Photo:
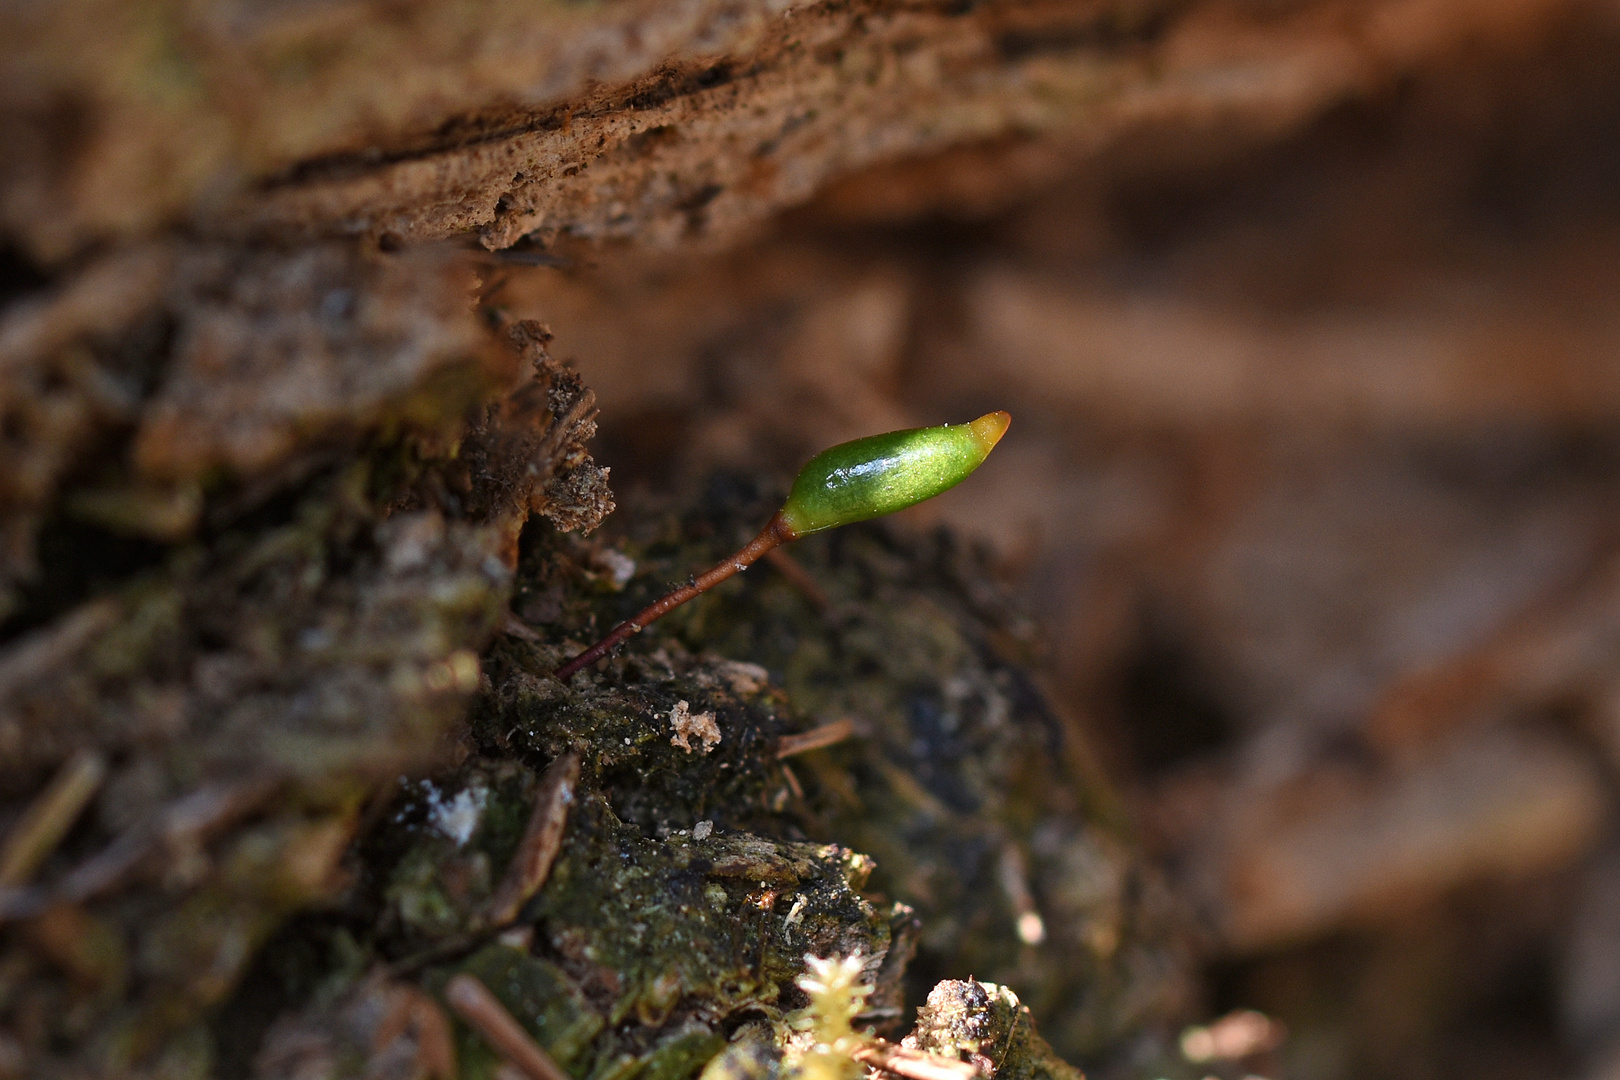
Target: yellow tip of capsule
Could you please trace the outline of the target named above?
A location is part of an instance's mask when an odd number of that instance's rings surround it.
[[[982,453],[986,455],[994,448],[1009,428],[1011,421],[1011,415],[1005,411],[995,411],[984,415],[969,423],[970,430],[976,441],[980,444]]]

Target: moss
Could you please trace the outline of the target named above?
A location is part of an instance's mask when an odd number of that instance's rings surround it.
[[[554,947],[594,982],[613,989],[612,1016],[635,1016],[645,1025],[699,1006],[706,1015],[724,1018],[750,1006],[775,1002],[801,971],[805,952],[882,955],[889,946],[889,921],[851,887],[851,853],[838,847],[718,834],[699,840],[679,832],[661,841],[619,820],[603,798],[585,798],[577,809],[567,844],[532,913]]]
[[[551,751],[580,701],[648,699],[623,729],[637,746],[659,729],[656,693],[701,695],[684,670],[704,670],[718,655],[759,664],[781,691],[761,690],[783,733],[850,718],[857,737],[786,762],[805,798],[793,795],[779,764],[767,752],[754,763],[752,797],[783,800],[775,824],[751,824],[844,843],[875,861],[872,890],[915,907],[921,927],[906,992],[915,1003],[937,980],[970,972],[1014,985],[1063,1055],[1092,1058],[1153,1017],[1171,1012],[1182,1002],[1185,947],[1172,928],[1173,912],[1116,822],[1113,796],[1085,767],[1080,734],[1051,711],[1027,671],[1041,648],[1029,625],[1001,600],[986,561],[941,534],[911,539],[883,524],[864,524],[801,540],[786,550],[826,595],[809,596],[789,578],[765,566],[686,605],[646,631],[579,690],[515,677],[496,684],[531,687],[527,713]],[[656,597],[664,585],[720,558],[776,505],[774,493],[744,479],[720,478],[681,516],[642,508],[622,543],[638,570],[622,592],[580,587],[554,606],[539,603],[554,582],[583,583],[592,557],[584,547],[534,543],[520,566],[515,606],[541,616],[548,632],[583,642]],[[678,754],[689,781],[660,780],[661,762],[636,760],[653,803],[710,808],[717,785],[736,782]],[[569,651],[530,644],[521,662],[542,671]],[[725,737],[748,738],[748,720],[724,714],[725,700],[703,697],[722,714]],[[618,755],[618,737],[601,740],[598,753]],[[899,1010],[902,998],[878,996],[878,1007]],[[685,826],[692,815],[665,808]]]
[[[442,939],[473,928],[492,896],[498,877],[515,852],[526,825],[535,788],[535,774],[515,761],[481,759],[471,762],[452,777],[408,782],[388,828],[371,840],[370,859],[383,866],[391,865],[383,896],[392,926],[403,941],[417,943]]]
[[[44,1017],[26,1037],[31,1066],[113,1072],[196,1065],[192,1033],[212,1019],[226,1075],[337,1077],[444,1066],[429,995],[461,971],[477,976],[579,1080],[685,1080],[713,1066],[717,1076],[779,1074],[785,1015],[803,1006],[804,957],[862,957],[873,991],[860,1024],[894,1028],[936,975],[973,971],[1017,984],[1063,1048],[1101,1046],[1155,1013],[1174,952],[1155,934],[1126,841],[1097,811],[1107,797],[1066,765],[1069,735],[1020,670],[1034,643],[986,585],[984,566],[942,538],[917,542],[868,524],[794,547],[827,600],[762,566],[656,626],[612,660],[563,684],[549,675],[563,659],[660,590],[734,548],[776,505],[745,483],[719,482],[678,516],[645,506],[627,515],[622,553],[536,523],[517,541],[515,524],[530,512],[585,529],[612,505],[579,441],[592,429],[590,393],[545,358],[543,329],[524,325],[515,336],[537,378],[471,416],[454,439],[438,428],[376,434],[234,509],[210,488],[203,516],[216,523],[28,643],[52,676],[0,688],[23,727],[5,770],[42,772],[89,733],[114,763],[96,822],[72,836],[41,876],[53,887],[106,852],[134,852],[75,902],[106,932],[98,961],[31,924],[0,941],[1,1017]],[[540,773],[566,755],[581,762],[553,864],[539,892],[501,889],[543,795]],[[847,743],[780,759],[784,738],[836,720],[856,733]],[[480,1038],[458,1035],[466,1075],[491,1075],[496,1062]]]
[[[468,759],[452,773],[407,785],[367,850],[385,913],[364,947],[409,969],[426,957],[423,985],[440,989],[459,971],[477,975],[573,1076],[595,1080],[780,1077],[787,1016],[807,1002],[798,984],[807,956],[863,956],[874,989],[861,1024],[895,1025],[935,971],[998,970],[1032,988],[1069,1044],[1097,1048],[1162,1007],[1176,954],[1134,896],[1128,842],[1098,811],[1107,793],[1085,792],[1065,765],[1069,735],[1013,661],[1035,646],[984,586],[982,565],[940,537],[914,545],[877,526],[796,547],[832,600],[826,608],[769,572],[699,601],[596,669],[562,684],[548,674],[585,641],[725,544],[724,529],[700,513],[680,519],[643,514],[624,547],[637,572],[596,544],[533,528],[524,540],[512,605],[538,629],[502,636],[483,659],[488,685],[472,710]],[[581,759],[578,784],[551,874],[511,928],[486,928],[484,913],[537,797],[537,772],[566,753]],[[1003,1051],[1030,1067],[1018,1080],[1073,1080],[1059,1056],[1032,1034],[1034,1017],[1007,992],[1018,1017]],[[779,761],[783,737],[843,716],[857,719],[857,736],[845,744]],[[491,1050],[466,1030],[460,1035],[465,1073],[479,1077],[495,1066]],[[700,716],[719,742],[681,736]],[[716,513],[748,522],[733,498]],[[1028,916],[1050,936],[1037,949]],[[922,971],[907,973],[920,936]]]
[[[977,1062],[985,1075],[1000,1080],[1085,1080],[1080,1071],[1062,1060],[1039,1034],[1029,1009],[1006,987],[970,980],[946,980],[936,986],[918,1012],[916,1028],[906,1040],[907,1046],[944,1056]]]
[[[872,868],[868,859],[835,845],[763,837],[714,826],[695,829],[621,819],[610,800],[626,776],[624,754],[662,762],[666,788],[700,784],[704,772],[731,772],[722,756],[686,755],[661,737],[623,742],[646,699],[607,695],[585,707],[572,695],[572,726],[516,733],[513,742],[546,731],[560,746],[594,737],[619,749],[611,764],[598,761],[582,778],[557,860],[545,885],[520,917],[518,947],[490,943],[457,962],[431,966],[422,981],[437,990],[459,971],[475,974],[574,1077],[692,1078],[724,1045],[724,1031],[752,1015],[774,1015],[800,998],[794,985],[807,953],[883,957],[908,916],[903,907],[876,908],[859,892]],[[536,782],[511,759],[474,758],[451,776],[411,787],[370,850],[395,852],[385,893],[395,937],[376,944],[408,955],[475,930],[491,888],[488,869],[508,859]],[[761,819],[756,784],[720,785],[705,807],[717,820]],[[747,716],[751,705],[717,689],[705,697],[697,667],[662,694],[686,693],[705,705],[728,701],[737,716]],[[473,1078],[495,1067],[489,1049],[463,1030],[463,1066]],[[752,722],[765,725],[774,712],[760,711]],[[649,800],[629,800],[640,811],[654,806]]]
[[[690,1022],[664,1036],[647,1055],[644,1067],[637,1075],[639,1080],[682,1080],[695,1074],[722,1049],[725,1043],[724,1038],[706,1025],[697,1021]]]
[[[701,1080],[776,1080],[780,1075],[783,1056],[770,1027],[764,1024],[751,1024],[739,1030],[723,1051],[712,1058],[701,1075]]]
[[[584,1076],[591,1059],[592,1042],[606,1021],[559,966],[523,950],[493,943],[469,957],[459,968],[478,977],[560,1065],[577,1077]],[[493,1075],[499,1060],[492,1050],[470,1030],[461,1029],[457,1045],[465,1079]],[[427,978],[428,985],[441,990],[450,973],[442,971]]]

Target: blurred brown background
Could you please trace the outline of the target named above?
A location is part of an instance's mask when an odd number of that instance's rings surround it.
[[[604,461],[621,491],[715,465],[791,468],[818,446],[873,431],[1011,409],[1013,432],[975,481],[910,515],[919,527],[942,521],[988,544],[1048,634],[1052,681],[1123,785],[1141,833],[1197,910],[1207,938],[1207,1009],[1259,1008],[1288,1027],[1281,1060],[1211,1062],[1221,1076],[1265,1068],[1304,1078],[1620,1077],[1620,863],[1612,792],[1620,753],[1620,300],[1620,13],[1586,12],[1481,40],[1464,37],[1413,71],[1336,99],[1279,133],[1265,108],[1228,122],[1189,109],[1057,166],[1023,169],[1021,144],[984,147],[850,177],[735,250],[704,258],[565,247],[566,267],[512,272],[498,297],[516,313],[544,317],[602,398]]]

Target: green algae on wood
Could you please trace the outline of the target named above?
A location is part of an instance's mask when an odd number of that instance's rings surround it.
[[[523,911],[516,945],[493,941],[460,961],[430,967],[423,976],[428,990],[439,990],[460,972],[475,975],[564,1069],[577,1077],[660,1077],[681,1080],[699,1071],[725,1044],[718,1027],[729,1018],[752,1012],[778,1015],[808,952],[858,952],[880,962],[910,915],[903,905],[876,907],[858,892],[871,870],[870,860],[841,847],[706,830],[674,830],[661,838],[618,818],[592,772],[573,809],[561,851],[545,885]],[[475,924],[488,876],[467,869],[490,862],[485,855],[510,845],[511,825],[534,786],[514,763],[474,759],[455,778],[433,786],[417,785],[389,831],[407,846],[386,889],[392,923],[418,943],[424,935],[452,940]],[[459,1049],[465,1077],[491,1075],[493,1053],[464,1030]],[[461,832],[444,807],[452,803],[472,808]],[[417,872],[438,860],[444,872],[431,879]]]
[[[720,502],[678,530],[666,519],[627,549],[645,568],[614,593],[586,574],[594,548],[545,528],[529,533],[518,569],[518,611],[555,586],[561,597],[538,631],[503,635],[483,659],[488,682],[467,729],[472,754],[451,774],[408,785],[366,855],[385,910],[365,947],[430,995],[463,971],[477,976],[575,1080],[781,1080],[795,1076],[784,1056],[806,956],[869,958],[875,992],[857,1026],[899,1022],[908,978],[916,1002],[941,974],[989,973],[1016,985],[1060,1044],[1093,1060],[1163,1011],[1161,968],[1174,968],[1132,898],[1141,887],[1123,844],[1087,818],[1060,762],[1063,732],[1014,666],[990,647],[1003,634],[1020,641],[974,562],[943,540],[908,543],[872,523],[809,540],[804,556],[838,606],[832,621],[775,574],[687,607],[655,631],[657,647],[620,658],[601,677],[564,684],[546,676],[564,650],[557,637],[639,603],[651,577],[701,556],[718,523],[747,519],[751,506]],[[574,753],[580,757],[579,789],[552,873],[508,930],[469,937],[519,843],[543,766]],[[334,1008],[313,1003],[301,1025],[274,1039],[256,1076],[267,1080],[305,1038],[332,1048],[369,1045],[353,1033],[366,993],[388,1002],[405,991],[360,981]],[[1005,851],[1018,850],[1047,924],[1047,940],[1036,949],[1018,938],[1018,909],[999,880]],[[780,761],[781,738],[841,714],[861,719],[854,739]],[[1033,1043],[1000,1060],[1017,1080],[1075,1080],[1049,1051]],[[494,1053],[472,1030],[455,1029],[465,1080],[484,1080],[496,1067]],[[711,714],[722,738],[716,745],[678,744],[672,715],[683,701],[689,714]],[[917,937],[927,940],[908,973]],[[429,953],[422,967],[397,966]]]

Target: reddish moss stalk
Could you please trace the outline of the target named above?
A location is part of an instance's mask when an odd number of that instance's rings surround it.
[[[672,591],[628,620],[619,624],[602,639],[557,669],[554,677],[565,682],[580,670],[609,654],[613,649],[673,609],[740,572],[779,545],[797,538],[784,521],[781,513],[777,513],[757,536],[741,549],[687,584]]]

